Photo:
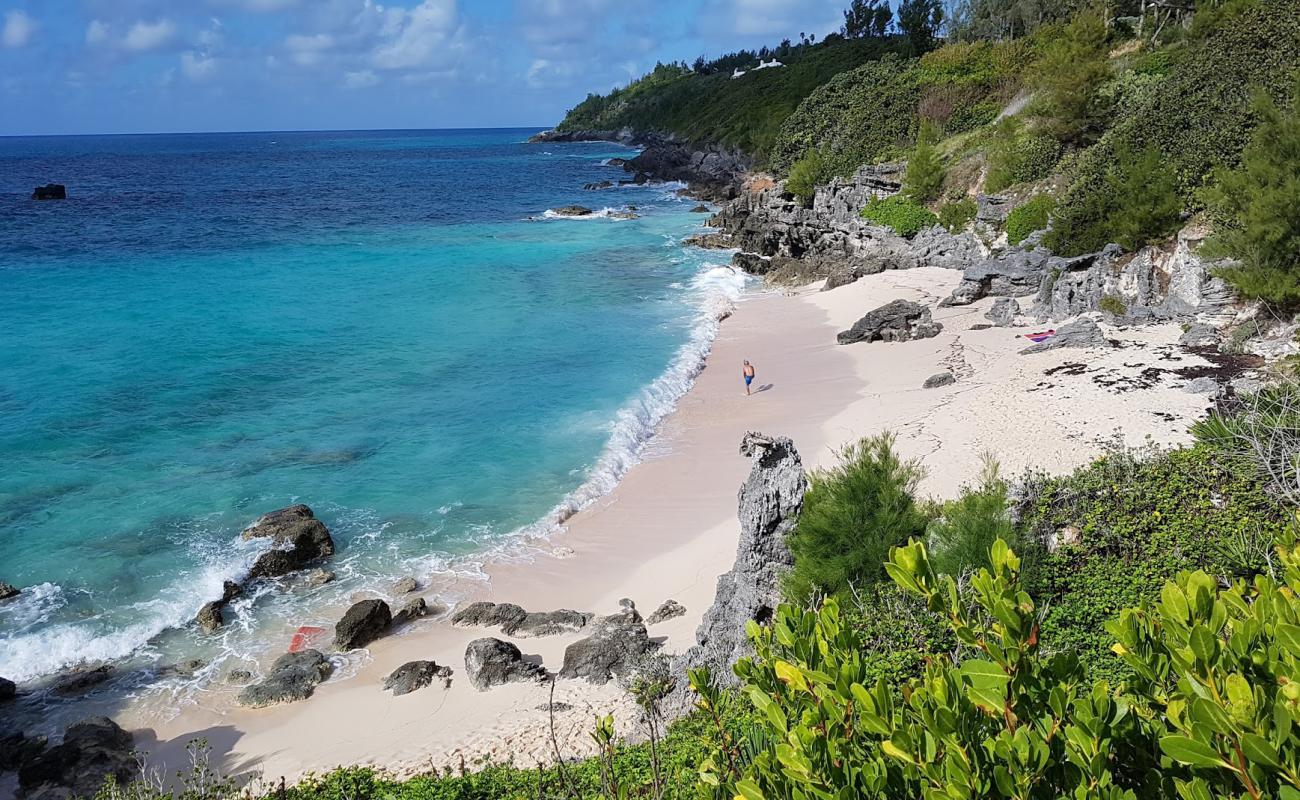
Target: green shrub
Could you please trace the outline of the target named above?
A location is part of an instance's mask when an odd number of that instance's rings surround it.
[[[1093,141],[1106,126],[1106,109],[1100,101],[1098,90],[1109,76],[1110,69],[1107,58],[1109,33],[1102,13],[1097,8],[1085,8],[1054,36],[1046,37],[1046,46],[1041,58],[1032,71],[1041,95],[1039,112],[1049,120],[1059,138],[1074,142]]]
[[[1253,109],[1261,121],[1243,155],[1241,168],[1235,171],[1221,170],[1217,177],[1218,185],[1209,192],[1211,205],[1220,221],[1210,252],[1231,255],[1241,265],[1219,271],[1242,295],[1286,306],[1300,305],[1300,84],[1297,85],[1290,108],[1281,108],[1267,93],[1257,92]]]
[[[795,564],[784,580],[785,596],[798,603],[816,594],[833,595],[857,586],[868,586],[883,577],[882,564],[890,548],[924,532],[928,520],[912,496],[923,472],[918,462],[902,460],[894,450],[894,436],[885,433],[847,446],[839,453],[837,466],[811,472],[801,515],[787,542]]]
[[[806,153],[790,167],[789,176],[786,182],[786,190],[793,194],[804,206],[810,206],[815,194],[816,186],[827,181],[834,176],[829,173],[827,161],[820,150],[812,149]]]
[[[968,197],[954,202],[947,203],[940,207],[938,218],[939,223],[952,233],[960,232],[974,219],[978,211],[977,203]]]
[[[922,206],[900,195],[896,195],[887,198],[870,200],[860,213],[863,218],[891,228],[899,235],[910,238],[921,231],[938,223],[938,217]]]
[[[1047,228],[1055,206],[1055,200],[1049,195],[1038,195],[1025,203],[1017,207],[1009,214],[1005,226],[1010,245],[1017,245],[1033,233]]]
[[[1123,300],[1119,297],[1114,295],[1106,295],[1099,301],[1099,309],[1104,312],[1116,317],[1123,317],[1127,312],[1127,307]]]
[[[1117,242],[1131,251],[1170,234],[1177,227],[1184,202],[1178,194],[1175,174],[1157,149],[1150,147],[1139,153],[1120,145],[1107,165],[1096,190],[1067,195],[1055,213],[1053,229],[1046,242],[1047,246],[1059,254],[1070,256],[1099,250],[1110,242]]]
[[[985,190],[991,193],[1000,191],[1012,185],[1036,181],[1048,176],[1060,160],[1062,152],[1061,144],[1053,137],[1047,134],[1019,128],[1013,118],[1007,118],[997,125],[988,150],[988,172],[985,182]]]
[[[946,172],[935,145],[936,132],[930,124],[922,123],[916,146],[910,155],[904,177],[902,193],[915,203],[922,204],[937,198],[942,187]]]
[[[988,555],[992,544],[999,539],[1010,542],[1015,540],[1015,531],[1009,516],[1007,496],[1008,486],[1000,474],[998,464],[990,458],[986,460],[978,482],[973,486],[964,486],[958,498],[943,505],[940,516],[930,523],[927,533],[927,540],[933,552],[933,562],[938,573],[961,577],[966,572],[989,566]]]
[[[1243,395],[1227,410],[1218,408],[1192,426],[1192,431],[1199,441],[1236,456],[1264,482],[1273,496],[1282,498],[1292,506],[1300,506],[1300,462],[1295,455],[1300,452],[1300,383],[1293,378],[1279,381],[1254,393]]]
[[[860,589],[842,600],[845,624],[852,627],[861,640],[864,673],[871,684],[882,678],[891,681],[919,676],[932,653],[950,652],[959,646],[944,618],[928,609],[923,601],[904,591],[890,581],[884,581]]]

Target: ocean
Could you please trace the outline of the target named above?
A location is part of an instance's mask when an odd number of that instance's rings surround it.
[[[524,553],[564,515],[612,488],[698,372],[724,310],[741,295],[746,281],[718,257],[680,244],[706,218],[669,183],[584,192],[583,183],[628,177],[606,160],[633,152],[613,144],[528,144],[531,129],[19,138],[0,139],[0,578],[26,590],[0,606],[0,676],[35,686],[78,664],[113,662],[136,687],[167,681],[166,664],[202,657],[201,681],[281,651],[297,625],[333,625],[327,613],[360,593],[385,594],[399,576],[473,578],[485,557]],[[189,624],[200,606],[246,572],[263,544],[241,542],[240,531],[262,513],[296,502],[308,503],[332,531],[339,551],[327,565],[339,579],[320,588],[268,586],[235,602],[230,626],[205,638]],[[576,203],[603,210],[635,206],[639,218],[550,219],[546,209]],[[68,184],[67,201],[31,202],[31,188],[51,181]]]

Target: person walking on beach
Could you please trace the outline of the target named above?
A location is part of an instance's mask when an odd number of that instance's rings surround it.
[[[751,388],[750,388],[755,376],[755,367],[747,360],[745,359],[742,372],[747,396],[751,394]]]

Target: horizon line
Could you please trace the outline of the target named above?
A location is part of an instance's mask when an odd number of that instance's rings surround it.
[[[415,132],[450,131],[539,130],[551,130],[555,125],[543,126],[519,125],[521,126],[479,126],[436,128],[364,128],[314,129],[231,130],[203,131],[162,131],[128,132],[0,134],[0,139],[37,138],[112,137],[127,136],[164,136],[209,135],[286,134],[325,133],[392,133]]]

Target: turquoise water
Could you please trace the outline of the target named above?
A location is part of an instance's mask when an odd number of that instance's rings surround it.
[[[278,647],[285,627],[320,621],[311,610],[409,573],[424,579],[450,570],[471,571],[485,552],[548,529],[556,512],[608,491],[691,380],[712,338],[719,310],[742,290],[743,278],[679,244],[701,221],[669,185],[582,192],[582,183],[623,176],[602,160],[629,152],[611,145],[524,145],[528,130],[0,139],[0,453],[0,579],[29,588],[20,599],[0,606],[0,676],[31,682],[83,661],[119,658],[152,665],[195,645],[235,659]],[[227,578],[239,578],[257,554],[237,533],[260,513],[294,502],[308,502],[336,536],[338,583],[306,594],[269,591],[239,603],[235,625],[215,641],[199,642],[183,626]],[[546,220],[545,209],[575,202],[598,208],[636,205],[640,219]],[[25,198],[33,185],[56,179],[69,185],[68,202],[35,204]]]

